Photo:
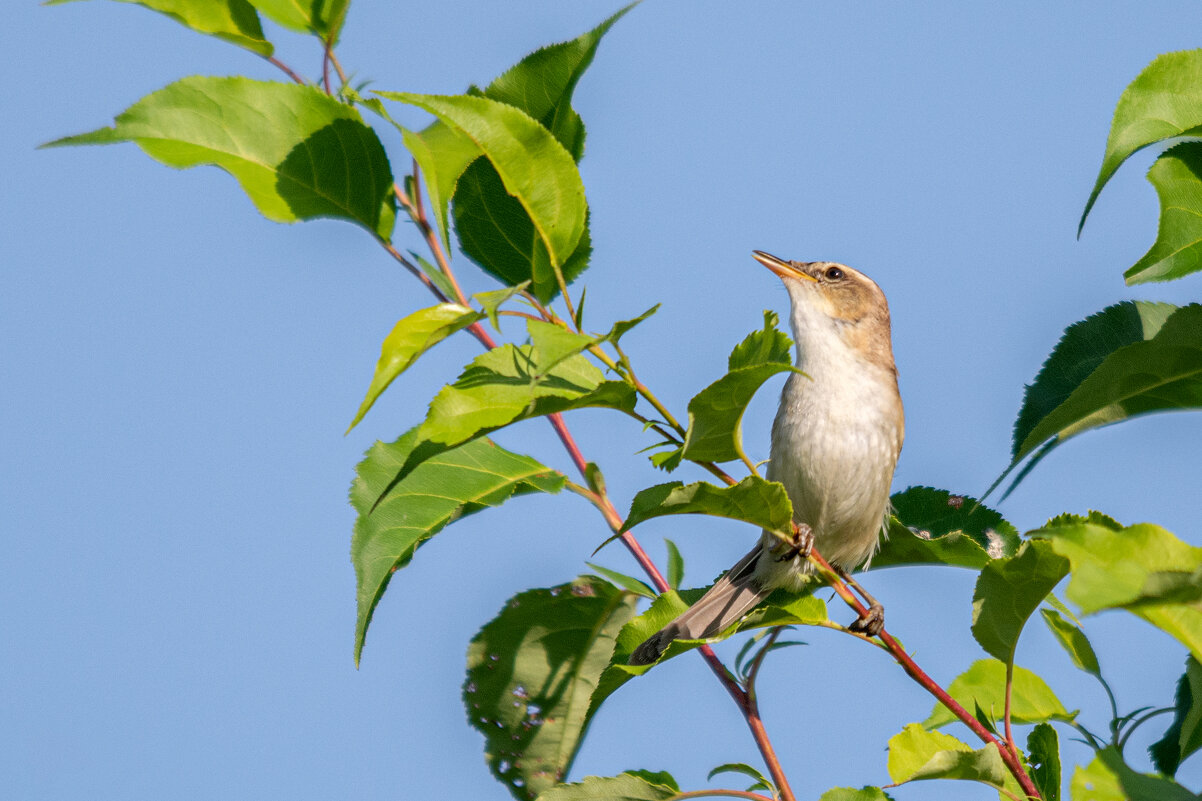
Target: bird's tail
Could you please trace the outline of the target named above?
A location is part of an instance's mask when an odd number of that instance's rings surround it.
[[[763,587],[756,577],[755,567],[763,551],[759,544],[738,562],[695,604],[637,647],[628,660],[630,665],[646,665],[656,662],[674,639],[702,639],[716,635],[734,623],[772,591]]]

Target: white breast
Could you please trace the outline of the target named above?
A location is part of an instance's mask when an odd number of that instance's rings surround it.
[[[786,383],[774,425],[768,477],[784,484],[792,501],[795,520],[809,524],[815,535],[815,547],[828,561],[852,570],[867,561],[876,549],[889,504],[889,491],[901,443],[896,382],[894,373],[860,359],[844,344],[836,322],[827,318],[818,325],[796,332],[802,345],[798,366],[808,375],[792,375]],[[784,564],[762,559],[759,572],[773,585],[792,585],[804,581],[805,563]],[[765,546],[779,546],[779,540],[765,534]]]

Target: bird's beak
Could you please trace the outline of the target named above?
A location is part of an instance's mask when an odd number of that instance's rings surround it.
[[[806,273],[795,268],[788,262],[762,251],[755,250],[752,255],[757,261],[774,273],[783,278],[804,279],[817,282],[815,278]]]

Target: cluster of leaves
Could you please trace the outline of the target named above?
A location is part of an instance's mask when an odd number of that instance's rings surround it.
[[[337,217],[363,228],[428,285],[441,302],[402,317],[384,341],[376,370],[352,427],[411,365],[446,338],[469,331],[486,349],[434,395],[425,418],[393,442],[373,445],[358,468],[350,499],[358,515],[352,540],[358,600],[354,659],[359,659],[374,611],[393,576],[449,523],[522,494],[573,491],[603,510],[612,510],[600,469],[577,458],[586,487],[531,457],[501,448],[491,435],[521,421],[592,407],[613,410],[657,435],[649,460],[669,473],[688,463],[726,480],[724,484],[668,482],[637,492],[624,521],[610,521],[616,539],[651,518],[679,514],[716,515],[789,537],[794,510],[782,485],[763,479],[742,446],[741,419],[755,392],[777,374],[794,372],[790,341],[773,313],[730,352],[726,373],[692,397],[681,425],[637,377],[620,339],[656,309],[593,334],[583,327],[584,293],[574,300],[569,286],[589,265],[592,252],[587,201],[577,165],[584,153],[585,126],[570,102],[603,37],[629,6],[580,37],[533,52],[484,87],[449,96],[330,87],[328,74],[349,0],[137,0],[189,27],[273,59],[260,16],[323,42],[325,81],[268,82],[241,77],[190,77],[157,90],[118,115],[113,126],[56,141],[53,146],[134,142],[153,158],[178,169],[211,164],[231,173],[263,216],[281,222]],[[1025,777],[1045,800],[1059,799],[1062,781],[1057,725],[1070,727],[1095,749],[1097,757],[1072,775],[1072,800],[1194,798],[1172,778],[1181,762],[1202,747],[1202,554],[1157,525],[1123,526],[1102,515],[1062,516],[1025,535],[973,498],[915,486],[894,496],[888,538],[874,561],[877,568],[940,564],[977,571],[972,633],[988,658],[972,662],[945,691],[995,738],[977,749],[940,729],[961,719],[951,705],[937,704],[925,721],[907,724],[890,742],[886,770],[893,784],[941,778],[979,782],[1012,799],[1029,792]],[[468,721],[484,735],[489,768],[517,799],[672,799],[682,793],[671,774],[637,771],[564,783],[597,710],[619,687],[653,668],[626,664],[633,649],[705,592],[681,587],[685,563],[671,543],[667,588],[659,594],[639,579],[602,567],[561,585],[517,592],[471,642],[463,694]],[[1018,482],[1057,444],[1082,431],[1156,410],[1195,408],[1202,402],[1202,308],[1130,301],[1070,326],[1027,391],[1015,427],[1011,471],[1025,461]],[[1123,609],[1176,638],[1191,654],[1173,705],[1121,715],[1078,616]],[[1202,50],[1161,56],[1127,89],[1119,103],[1098,182],[1085,211],[1123,161],[1140,148],[1202,131]],[[1126,273],[1128,282],[1171,279],[1202,268],[1202,145],[1188,142],[1162,153],[1149,175],[1162,200],[1157,244]],[[1020,635],[1036,610],[1076,667],[1096,678],[1112,703],[1108,737],[1089,731],[1041,678],[1016,663]],[[730,677],[748,691],[765,655],[789,644],[775,638],[783,626],[820,626],[844,631],[814,595],[778,593],[711,642],[754,630]],[[1122,751],[1132,731],[1163,710],[1174,720],[1151,751],[1158,776],[1129,767]],[[464,297],[445,258],[454,244],[502,287]],[[415,169],[399,179],[379,138],[359,110],[398,128]],[[403,257],[393,241],[399,212],[419,224],[433,259]],[[527,317],[524,341],[496,344],[483,326],[505,313]],[[399,125],[390,117],[389,102],[421,108],[436,119],[420,132]],[[737,762],[714,770],[749,777],[752,792],[781,793],[772,778]],[[881,787],[831,789],[822,801],[879,801],[888,797]],[[703,647],[702,641],[676,641],[660,661]],[[748,475],[736,481],[719,464],[746,465]],[[1076,614],[1053,593],[1063,579]],[[1032,725],[1021,750],[1011,725]],[[422,192],[432,205],[433,226],[425,218]],[[641,596],[653,602],[639,615]]]

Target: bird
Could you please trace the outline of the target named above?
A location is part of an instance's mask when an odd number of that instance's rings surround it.
[[[719,579],[702,598],[635,649],[627,661],[633,666],[656,663],[673,640],[712,638],[736,622],[778,587],[798,593],[814,576],[807,557],[811,545],[845,578],[869,561],[879,545],[890,511],[890,488],[904,438],[904,415],[892,349],[890,313],[885,295],[872,278],[840,263],[788,261],[758,250],[751,255],[783,281],[791,303],[790,323],[796,348],[797,373],[789,374],[772,428],[767,479],[782,483],[791,501],[799,535],[792,544],[765,530],[756,546]],[[870,607],[851,628],[874,637],[883,627],[883,607],[861,589]]]

